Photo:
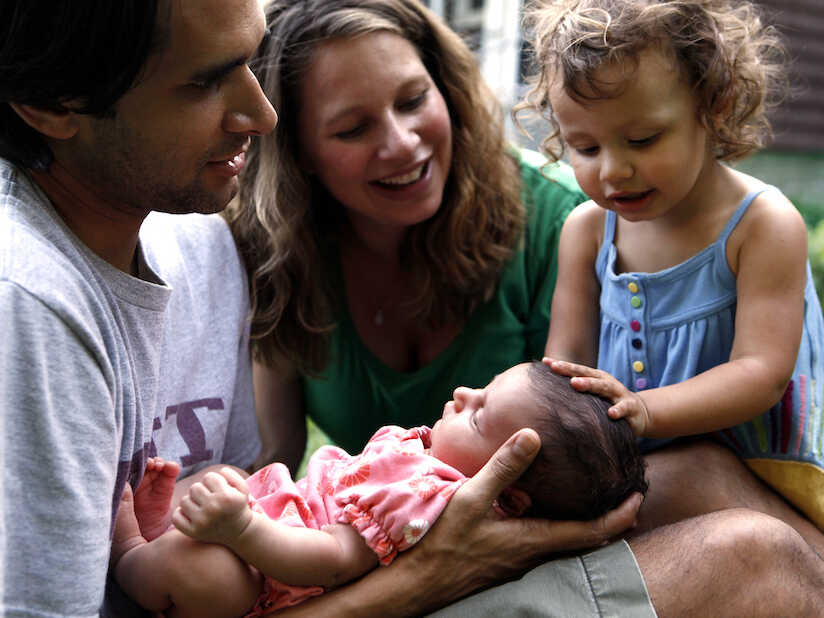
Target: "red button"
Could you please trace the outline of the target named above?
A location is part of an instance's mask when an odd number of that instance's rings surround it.
[[[632,330],[636,332],[640,331],[641,327],[641,326],[640,322],[636,320],[632,320],[630,324]]]

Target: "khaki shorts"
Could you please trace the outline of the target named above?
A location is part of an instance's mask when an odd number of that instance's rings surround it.
[[[620,541],[586,554],[550,561],[525,574],[521,579],[503,584],[466,598],[431,615],[438,618],[463,618],[520,616],[542,618],[584,618],[591,617],[652,618],[656,616],[635,558],[626,542]]]

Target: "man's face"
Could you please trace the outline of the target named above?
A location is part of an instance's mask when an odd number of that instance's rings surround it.
[[[161,49],[150,57],[136,85],[117,101],[112,118],[79,117],[80,128],[70,145],[57,145],[56,158],[76,179],[88,183],[96,195],[121,210],[143,216],[150,210],[181,213],[188,212],[212,213],[222,210],[238,189],[237,173],[242,169],[250,136],[271,132],[278,118],[246,63],[259,45],[265,29],[265,18],[258,0],[161,0],[157,16],[160,30],[167,30]]]

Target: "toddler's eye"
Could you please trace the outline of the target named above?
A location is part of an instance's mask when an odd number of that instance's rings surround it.
[[[660,134],[654,134],[654,135],[639,139],[635,139],[629,140],[629,143],[634,146],[644,146],[652,144],[656,141]]]
[[[573,149],[578,153],[583,156],[593,156],[597,154],[600,149],[596,146],[590,146],[588,147],[577,147]]]

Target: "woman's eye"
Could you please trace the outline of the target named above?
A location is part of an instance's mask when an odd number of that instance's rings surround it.
[[[406,100],[399,105],[399,109],[409,111],[416,109],[422,105],[426,99],[427,94],[428,90],[426,90],[421,93],[411,98]]]
[[[343,140],[352,139],[362,134],[366,129],[366,124],[361,124],[346,130],[335,133],[335,137]]]

